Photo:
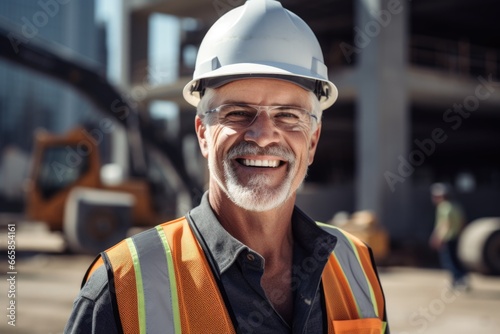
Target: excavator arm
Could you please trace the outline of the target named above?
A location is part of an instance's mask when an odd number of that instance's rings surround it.
[[[170,142],[156,135],[142,119],[139,111],[132,106],[134,101],[127,100],[121,92],[104,77],[101,70],[90,65],[82,58],[70,52],[63,47],[52,42],[44,40],[38,37],[27,39],[19,28],[0,21],[0,57],[19,66],[33,70],[41,74],[60,81],[73,88],[77,92],[83,95],[96,106],[97,110],[115,119],[127,129],[129,141],[132,166],[131,172],[135,176],[143,176],[146,172],[146,164],[144,150],[144,143],[151,145],[168,157],[181,181],[196,199],[201,192],[202,186],[198,184],[188,175],[182,153],[179,149]]]

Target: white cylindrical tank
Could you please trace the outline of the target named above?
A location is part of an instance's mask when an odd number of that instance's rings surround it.
[[[473,221],[466,226],[460,238],[458,248],[458,256],[461,261],[469,270],[476,271],[487,274],[500,274],[500,217],[491,217],[489,218],[481,218]]]

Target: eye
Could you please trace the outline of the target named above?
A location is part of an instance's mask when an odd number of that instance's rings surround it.
[[[292,118],[299,119],[299,117],[296,113],[290,112],[280,112],[276,114],[275,117],[284,118]]]
[[[226,118],[227,117],[246,117],[251,116],[251,112],[246,111],[248,110],[236,109],[238,110],[229,111],[224,114]]]
[[[279,107],[274,110],[274,116],[273,114],[274,119],[275,119],[281,122],[294,123],[296,123],[302,120],[303,120],[304,116],[303,112],[299,109],[288,107]]]
[[[220,110],[219,115],[221,120],[226,123],[244,123],[252,121],[255,117],[256,113],[256,110],[250,107],[241,106],[235,105],[229,105],[224,107]]]

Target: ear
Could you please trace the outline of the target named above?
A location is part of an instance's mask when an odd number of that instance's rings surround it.
[[[314,159],[315,154],[319,140],[321,131],[321,124],[320,122],[317,126],[316,130],[311,134],[309,145],[308,160],[308,165],[311,165]]]
[[[198,140],[202,155],[206,158],[208,158],[208,145],[206,136],[208,131],[202,119],[197,115],[195,118],[195,128],[198,139]]]

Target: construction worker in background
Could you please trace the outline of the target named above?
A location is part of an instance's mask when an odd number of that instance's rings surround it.
[[[431,186],[431,195],[432,201],[436,207],[435,221],[435,225],[429,241],[430,246],[439,252],[439,256],[442,267],[450,272],[452,280],[452,287],[465,290],[469,289],[467,273],[459,261],[457,253],[458,242],[460,234],[465,224],[466,219],[463,210],[457,201],[453,200],[450,186],[443,183],[436,183]]]
[[[207,158],[210,178],[209,187],[200,204],[182,217],[131,237],[102,253],[90,268],[65,330],[66,333],[318,333],[388,333],[384,297],[370,250],[365,244],[337,228],[317,223],[295,206],[296,194],[314,157],[320,135],[322,111],[332,105],[337,97],[337,89],[329,80],[321,49],[315,36],[303,20],[273,0],[250,0],[221,17],[209,30],[200,46],[193,79],[184,89],[184,98],[196,108],[195,127],[202,154]]]

